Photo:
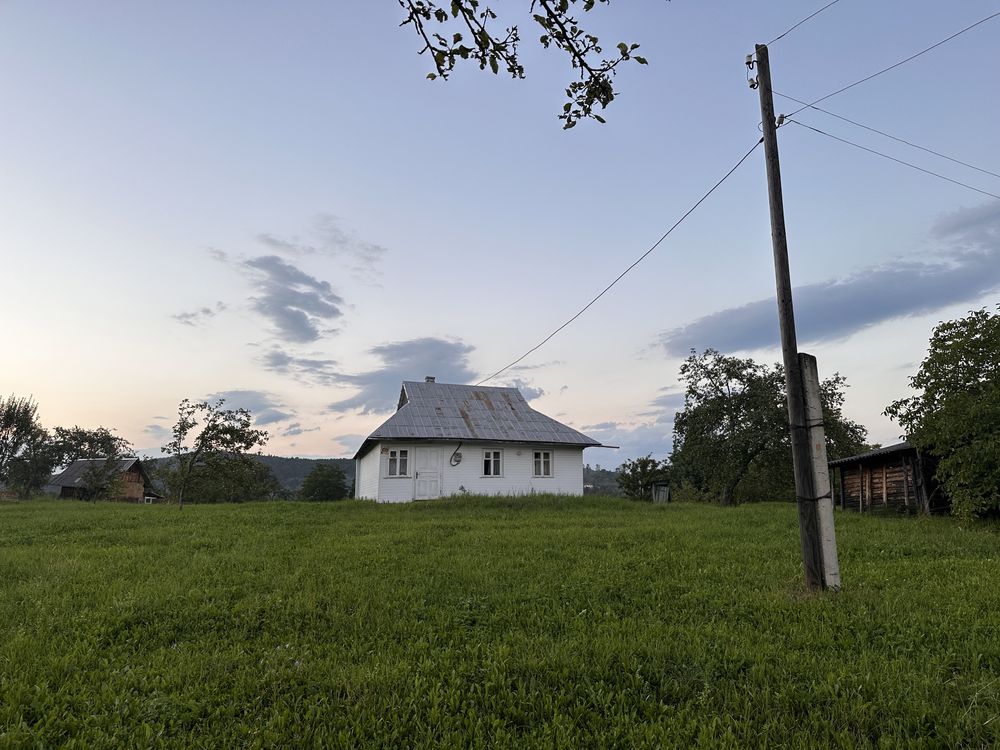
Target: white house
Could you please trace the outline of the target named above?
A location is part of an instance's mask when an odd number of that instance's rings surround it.
[[[467,493],[481,495],[521,495],[540,493],[579,495],[583,494],[583,450],[601,443],[532,409],[517,388],[486,387],[437,383],[430,377],[423,382],[403,382],[397,411],[364,441],[354,458],[356,497],[386,502],[405,502]]]

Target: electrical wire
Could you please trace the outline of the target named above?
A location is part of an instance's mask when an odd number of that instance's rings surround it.
[[[838,0],[834,0],[798,22],[784,32],[766,44],[770,45],[779,40],[803,24],[833,5],[840,1]]]
[[[990,20],[1000,16],[999,11],[970,25],[942,40],[902,60],[815,100],[788,115],[788,117],[792,117],[803,110],[875,78],[921,56]]]
[[[812,126],[790,118],[786,118],[786,122],[790,122],[840,142],[927,174],[993,198],[1000,199],[1000,195],[992,193],[932,171],[881,152],[831,134]]]
[[[1000,173],[985,169],[949,156],[945,154],[898,137],[886,132],[863,124],[823,108],[818,107],[791,96],[774,90],[772,94],[806,106],[803,108],[810,108],[848,123],[898,142],[985,174],[1000,178]]]
[[[571,317],[554,330],[533,347],[516,359],[479,382],[475,385],[482,385],[518,364],[540,348],[577,319],[600,299],[623,278],[649,255],[691,214],[746,161],[749,157],[763,141],[762,137],[700,198],[648,249],[623,271],[599,293]]]

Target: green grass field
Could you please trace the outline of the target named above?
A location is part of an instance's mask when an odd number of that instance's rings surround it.
[[[844,592],[808,596],[802,588],[795,507],[770,503],[731,508],[679,504],[665,507],[604,498],[509,500],[469,499],[390,507],[358,503],[167,507],[47,501],[0,505],[0,747],[660,747],[994,747],[1000,745],[1000,538],[995,527],[965,527],[950,519],[876,518],[837,513]]]

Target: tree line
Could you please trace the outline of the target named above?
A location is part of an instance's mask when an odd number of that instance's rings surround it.
[[[226,408],[224,400],[195,402],[185,399],[180,404],[169,442],[161,448],[163,459],[143,462],[151,482],[181,508],[185,502],[240,502],[247,499],[290,499],[292,495],[278,482],[270,468],[259,460],[269,434],[255,427],[250,410]],[[41,493],[55,471],[82,459],[90,459],[76,486],[80,498],[95,501],[122,497],[122,460],[135,455],[131,443],[105,426],[89,429],[78,426],[47,428],[40,423],[37,402],[32,398],[13,395],[0,399],[0,487],[24,499]],[[350,489],[343,471],[336,465],[317,463],[305,480],[296,497],[307,500],[340,500],[350,495]]]
[[[680,379],[684,385],[684,405],[675,417],[672,450],[665,460],[652,459],[652,454],[624,463],[618,470],[618,483],[627,496],[648,499],[654,482],[669,481],[673,497],[730,504],[762,499],[777,500],[795,499],[782,365],[767,366],[748,358],[729,357],[710,349],[699,354],[693,351],[680,368]],[[981,309],[963,318],[941,323],[932,332],[928,354],[909,383],[917,394],[891,403],[883,412],[902,425],[909,443],[938,460],[935,478],[950,497],[953,514],[965,518],[1000,515],[1000,314]],[[828,458],[834,460],[877,447],[867,443],[867,428],[843,416],[847,380],[838,373],[821,383]]]

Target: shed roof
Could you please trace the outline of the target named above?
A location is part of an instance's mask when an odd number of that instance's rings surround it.
[[[48,486],[59,487],[75,487],[80,485],[87,470],[93,466],[103,466],[109,459],[103,458],[95,459],[79,459],[73,462],[61,473],[51,478]],[[135,457],[125,457],[118,459],[120,471],[124,473],[128,471],[137,463],[144,479],[148,480],[140,460]]]
[[[845,464],[862,462],[872,458],[916,450],[909,442],[904,441],[896,444],[881,447],[877,449],[860,454],[835,460],[828,463],[829,466],[837,466]]]
[[[354,457],[361,458],[378,440],[446,440],[533,443],[587,447],[601,446],[599,442],[531,408],[517,388],[475,386],[429,382],[403,381],[397,411],[366,439]]]

